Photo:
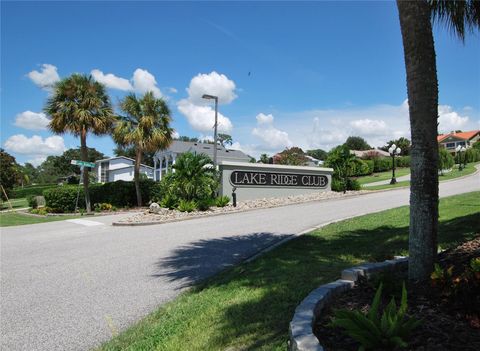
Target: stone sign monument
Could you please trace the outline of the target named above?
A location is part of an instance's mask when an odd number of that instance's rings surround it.
[[[334,169],[329,168],[293,166],[236,162],[221,162],[219,166],[221,174],[221,187],[220,191],[221,195],[226,195],[232,198],[232,193],[235,192],[238,201],[262,198],[279,197],[298,195],[331,190],[331,177]]]

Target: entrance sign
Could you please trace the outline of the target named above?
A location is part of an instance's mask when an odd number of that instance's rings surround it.
[[[258,186],[273,187],[287,187],[310,188],[325,188],[328,184],[328,178],[326,175],[294,173],[274,172],[250,170],[233,170],[230,175],[230,183],[236,187],[254,187]]]
[[[71,160],[71,164],[74,165],[85,167],[95,168],[95,163],[85,161],[77,160]]]

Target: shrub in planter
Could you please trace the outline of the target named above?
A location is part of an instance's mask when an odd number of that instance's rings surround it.
[[[197,210],[201,211],[205,211],[209,210],[212,205],[212,201],[213,202],[211,199],[201,199],[197,201],[196,202],[196,206]]]
[[[164,195],[160,203],[160,206],[164,208],[173,209],[175,209],[178,205],[179,203],[178,198],[173,195],[173,194],[168,193]]]
[[[94,209],[96,212],[107,211],[112,211],[114,208],[114,206],[109,203],[96,203],[94,207]]]
[[[343,181],[334,176],[332,179],[332,181],[331,185],[332,191],[341,192],[345,191],[350,190],[356,191],[361,189],[361,186],[359,182],[355,179],[353,179],[347,178],[346,185],[346,189]]]
[[[217,197],[215,200],[215,205],[218,207],[224,207],[228,205],[230,201],[230,199],[229,197],[224,195],[224,196]]]
[[[34,195],[29,195],[27,198],[28,205],[33,209],[36,209],[38,206],[37,197]]]
[[[196,205],[195,201],[191,200],[185,200],[181,199],[179,202],[177,209],[182,212],[191,212],[195,210],[197,205]]]

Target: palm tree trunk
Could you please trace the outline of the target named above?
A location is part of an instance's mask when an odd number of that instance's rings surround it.
[[[428,279],[433,267],[437,252],[438,210],[438,153],[437,132],[438,102],[438,87],[434,44],[430,16],[430,9],[428,3],[424,0],[419,1],[397,0],[403,42],[406,71],[412,146],[411,151],[410,219],[409,240],[409,280],[422,281]]]
[[[136,155],[134,169],[134,179],[136,192],[137,200],[137,204],[140,208],[142,205],[142,198],[140,188],[140,169],[142,158],[142,151],[141,149],[137,147],[136,151]]]
[[[88,167],[84,167],[83,174],[83,183],[85,198],[86,209],[87,213],[91,213],[91,210],[90,197],[88,189],[89,185]],[[81,133],[80,140],[81,138],[81,155],[82,161],[88,161],[88,152],[86,144],[87,131],[84,128]]]

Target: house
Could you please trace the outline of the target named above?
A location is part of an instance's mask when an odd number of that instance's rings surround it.
[[[439,145],[445,147],[448,151],[452,153],[456,153],[457,146],[461,146],[467,149],[471,147],[476,142],[480,140],[480,130],[472,130],[474,131],[462,132],[456,132],[452,131],[451,133],[438,135],[437,138]]]
[[[161,180],[163,174],[167,173],[175,162],[177,157],[184,153],[189,152],[196,154],[205,154],[213,160],[214,144],[195,142],[190,142],[174,140],[170,146],[166,149],[157,151],[154,156],[154,180]],[[217,164],[221,163],[222,161],[241,162],[250,162],[250,157],[241,151],[237,150],[226,149],[223,145],[217,144]]]
[[[96,164],[95,171],[99,182],[104,183],[109,182],[113,182],[119,180],[129,181],[133,181],[134,177],[134,167],[135,161],[130,158],[121,156],[105,159],[99,160],[95,162]],[[146,175],[149,179],[153,179],[153,167],[141,164],[140,170],[140,174]]]
[[[379,149],[372,149],[368,150],[351,150],[350,153],[355,155],[356,157],[361,158],[365,158],[384,157],[388,157],[391,155],[387,152]]]

